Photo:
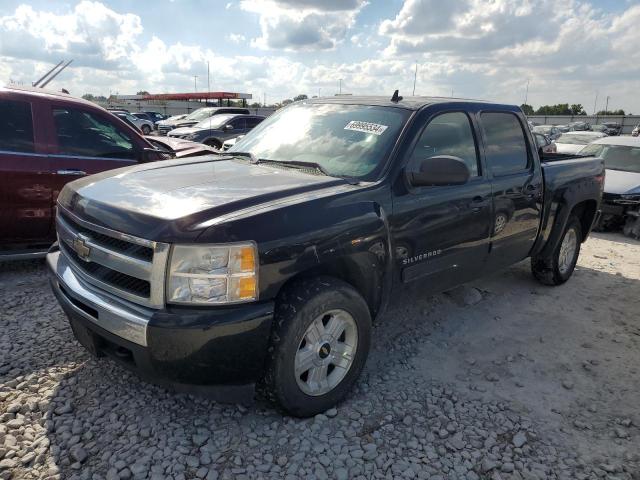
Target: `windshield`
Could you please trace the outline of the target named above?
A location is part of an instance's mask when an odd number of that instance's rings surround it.
[[[201,108],[191,113],[184,118],[185,120],[189,120],[200,121],[205,119],[211,116],[213,112],[213,108]]]
[[[282,109],[269,117],[234,145],[229,152],[249,152],[259,159],[268,160],[316,163],[330,175],[352,177],[363,179],[373,178],[382,167],[410,113],[404,109],[361,105],[317,104],[298,103]]]
[[[193,128],[204,129],[216,129],[220,128],[237,115],[233,114],[222,114],[209,117],[195,125]]]
[[[557,143],[568,144],[582,145],[586,145],[596,140],[598,137],[590,135],[579,135],[567,133],[563,133],[556,141]]]
[[[640,147],[616,145],[597,144],[593,144],[587,146],[580,151],[580,155],[591,156],[595,156],[604,160],[605,168],[614,170],[618,170],[630,172],[640,173]]]

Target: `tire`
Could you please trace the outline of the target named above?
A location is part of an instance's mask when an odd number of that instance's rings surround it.
[[[579,256],[582,238],[582,228],[578,217],[571,215],[568,221],[561,239],[550,258],[532,257],[531,262],[532,273],[537,280],[543,284],[555,286],[565,283],[572,275],[576,265]]]
[[[358,378],[365,364],[370,345],[371,327],[371,318],[368,306],[360,294],[350,284],[331,277],[318,277],[301,280],[283,292],[276,305],[275,324],[270,345],[264,382],[264,391],[271,400],[276,402],[289,414],[300,417],[308,417],[327,410],[335,405],[346,396]],[[340,320],[346,325],[341,335],[332,340],[330,333],[335,326],[338,333]],[[346,353],[344,357],[335,353],[339,351],[347,352],[352,346],[350,362]],[[314,378],[322,379],[323,371],[326,377],[325,381],[315,382]],[[318,326],[318,322],[323,324],[322,328],[312,329],[312,325]],[[313,366],[305,371],[307,363]],[[301,368],[296,376],[296,366]]]
[[[222,146],[222,144],[219,140],[215,139],[208,139],[203,142],[204,144],[215,148],[219,150]]]
[[[146,125],[142,125],[141,130],[144,135],[149,135],[150,131],[151,133],[151,129],[148,125],[144,124]]]

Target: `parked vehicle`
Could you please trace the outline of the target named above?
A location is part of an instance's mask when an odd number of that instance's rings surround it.
[[[551,141],[549,137],[543,134],[534,132],[533,135],[536,141],[536,145],[541,148],[543,153],[556,153],[557,151],[556,144]]]
[[[215,115],[222,114],[250,114],[249,110],[245,108],[233,107],[203,107],[192,112],[183,118],[175,122],[171,125],[160,125],[158,128],[160,132],[165,134],[176,128],[193,126],[202,121]],[[174,128],[169,128],[171,126]]]
[[[174,129],[178,121],[182,120],[188,115],[186,114],[172,116],[164,120],[158,121],[156,125],[157,130],[159,135],[166,135],[167,132]]]
[[[638,124],[633,130],[631,135],[634,137],[638,137],[640,134],[640,124]]]
[[[555,126],[560,132],[561,133],[566,133],[572,130],[570,128],[568,125],[557,125]]]
[[[589,123],[581,121],[576,121],[578,122],[571,122],[568,124],[570,131],[587,131],[591,130],[591,127]]]
[[[146,111],[141,113],[145,113],[154,124],[154,125],[158,123],[160,121],[167,119],[168,117],[167,115],[161,114],[157,112],[150,111]]]
[[[239,135],[239,136],[232,138],[229,139],[224,142],[222,146],[221,151],[225,151],[229,150],[232,146],[234,146],[237,141],[244,137],[244,135]]]
[[[134,125],[141,132],[145,135],[150,134],[154,127],[153,123],[150,121],[139,117],[133,114],[124,112],[113,112],[115,115],[124,120],[124,119]]]
[[[602,133],[608,136],[608,132],[607,134],[608,129],[605,125],[600,124],[596,125],[593,125],[590,131]]]
[[[602,214],[597,225],[597,229],[604,230],[622,228],[624,233],[635,238],[640,238],[640,139],[626,136],[602,138],[585,147],[580,151],[581,155],[595,156],[604,160],[606,175],[602,204]]]
[[[603,133],[599,132],[577,131],[573,131],[561,134],[561,136],[555,141],[557,150],[558,153],[575,154],[579,151],[586,145],[602,137],[607,136]]]
[[[377,97],[328,97],[295,103],[276,112],[217,158],[141,166],[67,184],[58,201],[59,244],[47,255],[53,291],[69,317],[76,337],[92,354],[112,356],[147,379],[212,392],[212,384],[224,385],[223,395],[262,380],[266,394],[293,415],[306,416],[325,411],[345,396],[363,370],[370,344],[372,319],[380,314],[394,292],[417,280],[421,283],[420,296],[442,290],[531,257],[533,275],[544,284],[557,285],[569,280],[599,207],[604,175],[603,160],[562,155],[540,157],[520,107],[454,99],[413,97],[403,101],[396,91],[392,99]]]
[[[558,128],[552,125],[540,125],[535,127],[531,130],[535,133],[543,134],[551,140],[555,140],[561,136],[562,132]]]
[[[224,141],[247,133],[264,120],[265,117],[252,115],[238,114],[221,114],[206,119],[192,127],[181,127],[171,131],[166,134],[170,137],[175,137],[202,143],[216,148],[221,149]]]
[[[616,136],[621,134],[622,130],[622,126],[617,122],[603,122],[602,125],[606,128],[605,133],[610,136]]]
[[[134,129],[96,104],[61,93],[29,88],[0,88],[0,260],[42,256],[55,240],[54,209],[58,193],[66,183],[79,177],[139,163],[169,158],[177,153],[157,149]],[[211,149],[199,144],[191,143],[203,153],[211,153]]]

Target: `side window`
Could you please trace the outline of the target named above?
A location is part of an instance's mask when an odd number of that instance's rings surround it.
[[[442,114],[434,118],[423,131],[409,161],[410,168],[416,168],[419,161],[436,156],[445,155],[458,157],[466,163],[470,171],[471,177],[480,176],[480,171],[476,146],[470,121],[466,114],[461,112],[451,112]]]
[[[0,150],[15,152],[33,153],[35,151],[33,131],[33,125],[31,107],[29,102],[6,100],[0,100]]]
[[[244,129],[246,124],[245,119],[241,117],[240,117],[232,119],[229,123],[233,126],[233,128],[236,130],[240,129]]]
[[[481,121],[486,143],[486,156],[488,165],[495,176],[502,176],[527,170],[529,166],[526,142],[522,128],[516,116],[510,113],[481,113]]]
[[[258,125],[263,120],[260,118],[247,118],[246,120],[247,124],[247,128],[251,129]]]
[[[62,154],[95,157],[130,159],[136,159],[136,150],[130,136],[119,129],[112,123],[101,117],[82,110],[70,108],[54,108],[53,113],[58,143],[58,153]]]

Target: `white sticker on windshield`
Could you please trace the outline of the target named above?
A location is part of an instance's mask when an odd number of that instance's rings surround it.
[[[366,122],[360,121],[350,121],[344,128],[345,130],[360,131],[358,132],[371,133],[377,135],[381,135],[389,126],[384,125]]]

